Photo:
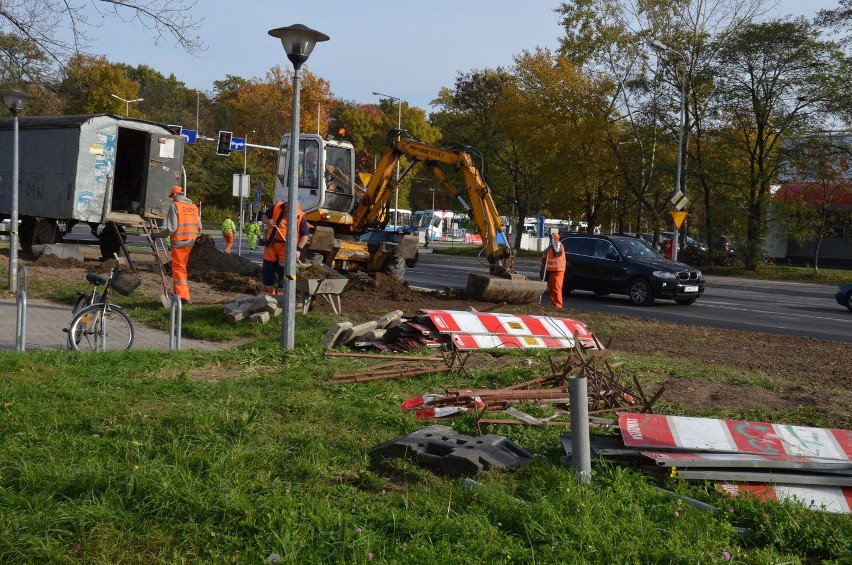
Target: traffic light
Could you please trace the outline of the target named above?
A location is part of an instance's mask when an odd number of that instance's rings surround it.
[[[217,155],[221,155],[228,156],[230,153],[230,147],[232,136],[232,132],[228,131],[220,131],[218,137],[217,151]]]

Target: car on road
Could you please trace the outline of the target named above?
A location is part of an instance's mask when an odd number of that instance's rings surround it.
[[[847,283],[839,286],[837,293],[835,295],[836,301],[841,305],[846,307],[852,312],[852,283]]]
[[[705,288],[705,280],[701,271],[685,264],[666,259],[642,238],[613,235],[596,235],[572,232],[560,233],[560,238],[566,249],[567,268],[564,281],[563,293],[567,294],[574,290],[591,291],[600,296],[612,294],[626,295],[633,304],[644,306],[652,304],[655,299],[670,299],[681,305],[693,304],[703,293]]]
[[[735,253],[735,243],[730,237],[725,235],[715,237],[711,239],[711,248],[728,253]]]
[[[412,235],[411,231],[407,229],[386,229],[384,230],[368,230],[359,237],[360,241],[367,243],[370,247],[378,245],[385,242],[397,243],[401,242],[403,237],[407,235]],[[419,251],[416,251],[414,258],[404,260],[407,268],[414,268],[419,260]]]

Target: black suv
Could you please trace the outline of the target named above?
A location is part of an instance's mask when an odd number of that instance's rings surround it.
[[[612,235],[594,235],[578,233],[561,233],[560,238],[567,252],[567,269],[565,275],[563,291],[566,295],[573,290],[588,290],[602,297],[611,293],[626,295],[634,305],[649,305],[657,298],[672,299],[679,305],[693,304],[704,292],[705,280],[701,272],[685,264],[666,259],[641,238]]]

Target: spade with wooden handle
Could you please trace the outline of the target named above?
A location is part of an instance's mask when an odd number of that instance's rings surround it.
[[[163,264],[160,257],[159,251],[154,240],[151,235],[149,228],[146,226],[144,230],[147,238],[151,247],[160,270],[164,292],[159,296],[160,300],[164,307],[169,308],[171,305],[171,300],[166,280],[164,265]]]

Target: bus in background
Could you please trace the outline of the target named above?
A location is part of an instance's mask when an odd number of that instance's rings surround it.
[[[414,227],[419,234],[424,238],[427,231],[429,232],[431,241],[442,241],[446,235],[452,234],[454,213],[450,211],[438,210],[419,210],[414,213]]]
[[[403,209],[396,209],[390,208],[388,215],[388,222],[385,229],[391,231],[404,230],[408,230],[413,227],[412,220],[412,214],[411,210]]]

